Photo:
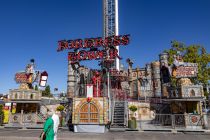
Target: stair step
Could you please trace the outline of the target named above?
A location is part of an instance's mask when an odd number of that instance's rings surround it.
[[[117,114],[119,115],[114,115],[114,117],[124,118],[124,114]]]
[[[124,109],[124,104],[120,104],[120,105],[115,104],[115,107],[123,107]]]
[[[124,109],[113,109],[116,111],[123,111],[124,113]]]
[[[114,109],[114,111],[120,112],[124,112],[124,108],[123,110],[121,109]]]
[[[112,119],[117,120],[124,120],[124,117],[115,117]]]
[[[124,117],[122,118],[112,118],[115,120],[123,120],[124,122]]]
[[[119,117],[120,119],[120,117],[124,118],[124,114],[116,114],[112,116],[115,117]]]
[[[112,118],[115,120],[123,120],[124,122],[124,117],[122,118]]]
[[[124,119],[124,114],[114,114],[113,116],[119,117],[123,117]]]
[[[115,106],[115,108],[126,108],[123,106]]]
[[[116,105],[115,103],[115,107],[119,107],[124,108],[124,105]]]
[[[123,127],[112,127],[111,126],[110,131],[115,132],[125,132],[126,129]]]
[[[118,126],[123,127],[125,126],[124,123],[113,123],[112,122],[111,127],[115,127],[117,126],[120,127]]]
[[[115,112],[114,115],[124,115],[124,113],[119,113]]]
[[[126,124],[122,123],[112,123],[111,126],[120,125],[124,126]]]
[[[122,121],[115,121],[117,120],[113,121],[113,123],[119,123],[117,124],[121,123],[124,123],[123,119]]]
[[[113,121],[117,121],[118,122],[119,121],[124,122],[124,119],[113,119]]]
[[[114,122],[124,122],[124,119],[113,119]]]
[[[124,123],[124,119],[115,119],[112,121],[123,121]]]
[[[113,107],[116,109],[124,109],[124,107]]]
[[[113,121],[113,123],[120,124],[124,124],[124,121]]]
[[[124,115],[124,113],[116,113],[115,111],[114,115]]]
[[[124,118],[114,118],[114,120],[123,120],[124,122]]]

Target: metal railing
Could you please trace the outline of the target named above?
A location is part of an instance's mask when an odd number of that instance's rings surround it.
[[[150,114],[144,114],[144,116],[148,115],[147,116],[149,117],[143,117],[142,115],[139,115],[138,126],[140,127],[137,129],[148,130],[159,130],[170,129],[191,129],[195,130],[202,129],[204,128],[203,117],[203,115],[197,114],[156,114],[152,117],[151,118]],[[210,116],[208,116],[209,122],[210,124]],[[146,118],[148,119],[145,119]]]
[[[210,129],[210,113],[208,114],[207,115],[207,120],[208,126],[207,124],[207,129]]]
[[[27,124],[35,125],[36,124],[43,124],[45,122],[45,118],[40,114],[32,113],[25,114],[17,113],[15,114],[10,114],[9,117],[9,123],[17,123],[22,125]]]
[[[128,103],[129,102],[125,101],[124,106],[124,119],[125,117],[124,124],[126,126],[128,126]]]
[[[9,123],[18,123],[22,124],[23,120],[22,122],[22,117],[21,113],[18,113],[14,114],[10,114],[9,117]]]

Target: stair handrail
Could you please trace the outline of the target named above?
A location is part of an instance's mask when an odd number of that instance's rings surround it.
[[[115,102],[116,102],[112,96],[111,103],[111,123],[115,122],[114,121],[114,114]]]
[[[127,128],[128,124],[128,104],[127,100],[124,100],[124,124]]]

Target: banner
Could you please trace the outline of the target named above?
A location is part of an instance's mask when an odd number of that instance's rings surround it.
[[[87,99],[89,97],[93,97],[93,85],[92,84],[88,84],[87,87]]]

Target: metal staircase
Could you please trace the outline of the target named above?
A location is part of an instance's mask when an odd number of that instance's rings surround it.
[[[121,131],[125,131],[125,129],[127,125],[127,102],[123,101],[115,101],[113,105],[114,105],[112,115],[112,119],[111,128],[110,126],[111,130],[114,129]]]

